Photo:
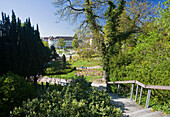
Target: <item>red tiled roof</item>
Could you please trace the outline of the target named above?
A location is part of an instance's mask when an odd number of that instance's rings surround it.
[[[43,39],[48,39],[48,37],[43,37]]]
[[[51,37],[43,37],[43,39],[48,39],[52,40],[62,38],[65,40],[70,40],[74,39],[74,37],[68,36],[58,36],[54,37],[50,36]]]
[[[51,40],[55,40],[53,39],[55,38],[50,36],[49,39]]]
[[[66,40],[70,40],[74,39],[74,37],[68,36],[57,36],[54,38],[60,39],[58,38],[62,38]]]

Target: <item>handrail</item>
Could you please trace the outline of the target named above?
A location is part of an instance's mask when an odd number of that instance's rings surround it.
[[[117,95],[118,97],[120,85],[121,84],[127,83],[127,84],[131,83],[132,84],[131,95],[131,99],[132,101],[133,94],[134,84],[137,84],[136,92],[135,101],[137,101],[138,90],[138,86],[141,86],[140,96],[139,101],[139,103],[140,105],[142,94],[143,87],[144,88],[148,89],[148,91],[146,103],[145,108],[148,108],[149,104],[150,97],[151,93],[151,89],[159,89],[166,90],[170,90],[170,86],[166,86],[156,85],[146,85],[136,80],[133,80],[129,81],[119,81],[107,82],[107,85],[116,84],[118,84],[118,88]]]
[[[107,84],[118,84],[131,83],[135,83],[140,86],[144,88],[151,89],[159,89],[166,90],[170,90],[170,86],[156,85],[146,85],[140,82],[135,80],[130,80],[132,81],[117,81],[111,82],[107,82]]]

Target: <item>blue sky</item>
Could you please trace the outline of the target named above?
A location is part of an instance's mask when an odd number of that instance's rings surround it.
[[[35,27],[37,23],[39,25],[40,35],[41,37],[48,36],[72,36],[75,34],[75,30],[74,32],[75,26],[67,22],[64,22],[56,23],[57,19],[55,15],[54,16],[55,11],[55,7],[52,5],[52,1],[54,0],[0,0],[0,12],[3,12],[10,16],[11,19],[12,9],[13,9],[17,17],[21,18],[21,22],[25,22],[26,18],[30,17],[32,26],[33,24]],[[0,16],[0,21],[1,19],[1,14]]]
[[[40,35],[41,37],[48,36],[73,36],[75,33],[76,32],[72,30],[74,30],[76,26],[72,25],[68,22],[64,22],[56,23],[57,19],[58,18],[54,15],[55,11],[55,7],[52,4],[53,0],[0,0],[0,12],[3,12],[10,16],[11,19],[12,9],[13,9],[17,17],[19,17],[23,23],[26,19],[26,18],[30,17],[32,25],[36,26],[37,23],[39,25]],[[156,4],[160,1],[162,2],[163,0],[153,0],[154,2],[154,4]],[[1,17],[0,15],[0,19],[1,21]]]

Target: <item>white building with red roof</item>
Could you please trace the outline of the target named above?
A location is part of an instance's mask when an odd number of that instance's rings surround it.
[[[48,37],[43,37],[43,41],[47,41],[50,48],[51,44],[52,45],[56,48],[60,48],[58,47],[57,47],[57,43],[60,38],[63,38],[66,43],[65,47],[63,48],[72,48],[72,42],[74,39],[74,37],[68,36],[57,36],[55,37],[52,36]]]

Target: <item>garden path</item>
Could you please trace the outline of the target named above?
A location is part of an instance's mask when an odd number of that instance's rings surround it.
[[[98,69],[103,68],[101,66],[97,66],[87,67],[83,67],[83,66],[79,68],[76,69],[87,69],[85,68],[90,69]]]

